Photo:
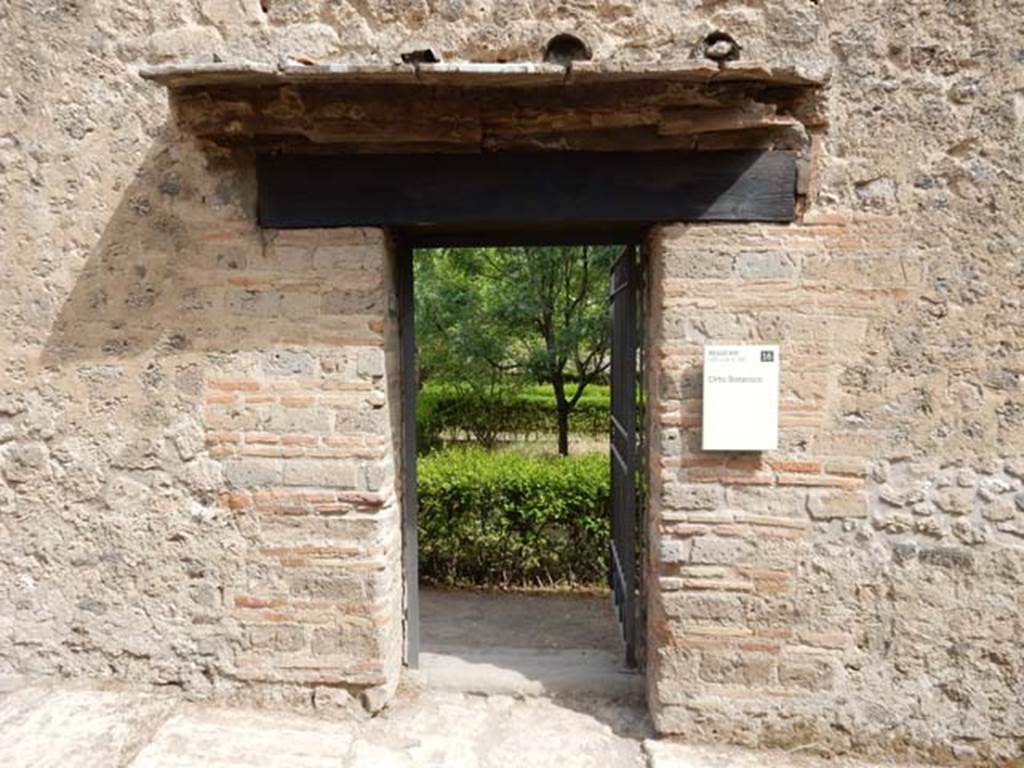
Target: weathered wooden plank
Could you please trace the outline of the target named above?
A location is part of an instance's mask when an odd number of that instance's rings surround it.
[[[710,108],[694,107],[666,110],[661,117],[658,131],[664,135],[692,135],[712,133],[738,131],[774,127],[787,127],[801,124],[795,118],[777,115],[772,107],[755,103],[737,108]]]
[[[656,125],[617,127],[542,133],[538,132],[485,132],[483,139],[483,148],[488,151],[507,152],[571,151],[576,152],[642,152],[692,150],[698,147],[697,137],[684,135],[663,135],[659,133]]]
[[[515,85],[524,88],[534,87],[540,82],[586,82],[670,80],[684,82],[734,81],[819,87],[828,82],[831,73],[811,71],[794,65],[782,66],[743,61],[726,64],[724,68],[712,63],[687,60],[654,63],[574,62],[568,70],[561,65],[528,62],[494,63],[472,63],[464,62],[412,65],[398,65],[385,62],[375,62],[302,65],[288,63],[283,67],[263,62],[236,60],[223,63],[197,62],[181,62],[140,67],[139,75],[173,89],[220,84],[247,85],[268,83],[291,84],[317,80],[339,85],[366,81],[386,83],[416,78],[424,83],[447,82],[460,87],[468,83],[501,86]]]
[[[194,88],[174,93],[176,120],[185,131],[225,146],[248,145],[259,150],[276,148],[293,154],[321,150],[338,154],[429,152],[433,148],[456,153],[495,151],[535,152],[543,150],[636,152],[705,149],[702,134],[732,132],[735,139],[716,139],[716,149],[748,149],[751,145],[742,134],[761,132],[779,122],[797,124],[814,104],[802,99],[803,90],[793,87],[766,88],[745,83],[702,85],[672,81],[603,83],[521,89],[493,87],[453,88],[394,82],[386,87],[355,80],[343,86],[322,83],[314,66],[306,83],[272,87],[237,88],[225,87]],[[777,148],[807,148],[796,133]]]
[[[460,229],[575,228],[594,222],[608,228],[624,228],[662,221],[791,221],[795,215],[795,155],[780,151],[619,153],[560,152],[542,153],[486,153],[478,155],[434,155],[260,156],[258,163],[260,221],[263,226],[280,228],[350,226],[412,227],[439,232],[447,227]]]

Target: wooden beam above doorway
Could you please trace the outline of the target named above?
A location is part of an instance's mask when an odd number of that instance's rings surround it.
[[[471,155],[351,155],[337,156],[269,155],[258,157],[259,219],[263,227],[288,228],[375,226],[399,228],[435,240],[458,237],[470,242],[476,232],[537,232],[553,241],[566,232],[602,231],[604,241],[658,222],[695,221],[746,221],[787,222],[794,219],[796,203],[796,157],[787,151],[713,151],[709,152],[600,152],[494,153]]]
[[[259,153],[312,154],[412,154],[504,152],[600,152],[750,150],[809,150],[809,131],[824,124],[823,81],[792,67],[738,61],[720,67],[710,62],[687,61],[633,66],[611,62],[573,62],[572,67],[543,63],[331,64],[281,67],[250,62],[167,65],[145,68],[143,76],[167,86],[176,124],[206,147]]]

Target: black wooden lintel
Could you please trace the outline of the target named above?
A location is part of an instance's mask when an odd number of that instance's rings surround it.
[[[267,155],[258,158],[259,214],[261,226],[275,228],[374,226],[402,229],[420,242],[473,242],[504,233],[503,240],[615,240],[658,222],[705,221],[787,222],[794,219],[796,198],[796,165],[794,153],[782,151],[712,151],[611,153],[595,152],[498,153],[469,155],[359,155],[337,156]]]

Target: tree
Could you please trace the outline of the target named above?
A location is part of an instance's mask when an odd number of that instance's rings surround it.
[[[500,306],[511,327],[531,327],[543,343],[532,347],[526,366],[535,377],[551,384],[557,407],[558,452],[567,456],[570,416],[589,384],[605,375],[610,364],[610,332],[607,301],[610,267],[617,249],[612,247],[567,246],[563,247],[534,247],[517,249],[504,253],[504,273],[507,277],[506,299]]]
[[[613,246],[533,247],[452,249],[435,250],[417,261],[417,317],[423,318],[419,336],[422,374],[451,382],[468,382],[476,388],[489,387],[489,393],[502,392],[527,378],[550,383],[556,403],[559,454],[567,456],[570,416],[589,384],[604,377],[609,367],[610,332],[607,305],[610,266],[619,249]]]
[[[457,391],[462,401],[479,414],[485,414],[512,397],[523,382],[517,359],[511,350],[517,346],[517,340],[497,318],[496,301],[504,286],[485,277],[487,252],[483,249],[435,249],[419,253],[415,267],[416,290],[417,353],[420,387],[430,379]],[[473,420],[472,439],[487,448],[493,448],[499,437],[494,421],[484,418]]]

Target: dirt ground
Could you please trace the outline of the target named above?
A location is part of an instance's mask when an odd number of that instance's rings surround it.
[[[496,647],[544,649],[592,649],[622,655],[622,645],[608,594],[572,592],[536,593],[454,590],[421,587],[421,646],[433,650],[457,647],[483,649]]]

